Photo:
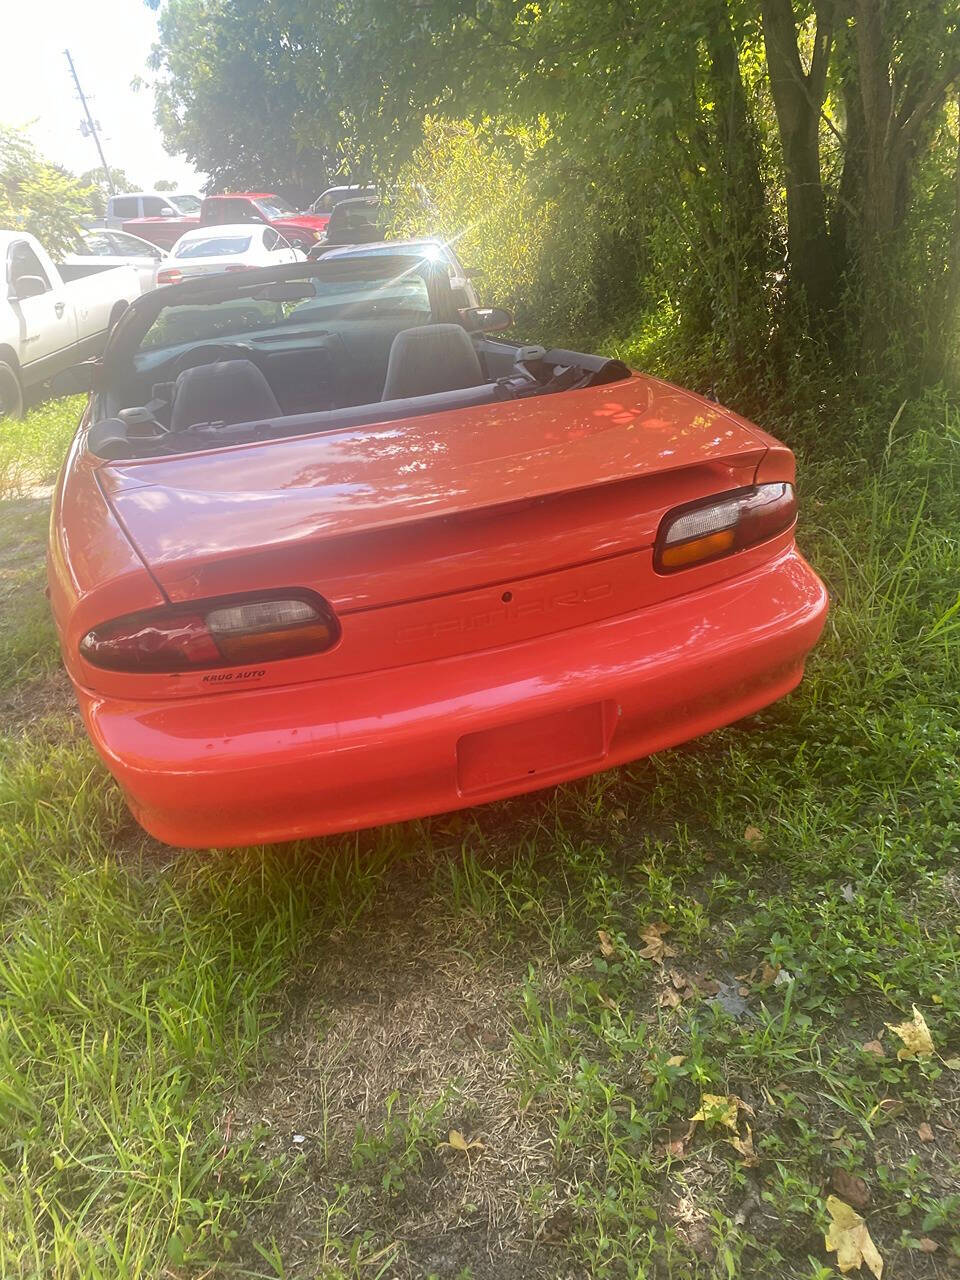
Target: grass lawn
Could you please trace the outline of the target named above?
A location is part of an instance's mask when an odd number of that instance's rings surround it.
[[[881,460],[807,458],[801,469],[802,545],[832,589],[831,621],[800,690],[767,712],[696,743],[583,783],[459,815],[328,840],[258,850],[174,853],[141,833],[85,740],[61,669],[43,595],[44,492],[77,418],[77,402],[48,405],[0,431],[0,1276],[49,1278],[206,1277],[368,1278],[746,1277],[812,1280],[837,1274],[836,1253],[824,1250],[831,1194],[859,1211],[892,1279],[960,1274],[960,416],[933,399],[905,407]],[[912,1020],[914,1006],[933,1038],[915,1058],[888,1025]]]

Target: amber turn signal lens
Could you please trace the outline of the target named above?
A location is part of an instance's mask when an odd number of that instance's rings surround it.
[[[710,561],[764,541],[791,528],[796,520],[796,498],[792,484],[780,482],[753,486],[702,500],[668,512],[661,522],[654,553],[654,568],[661,572],[670,572]]]
[[[663,549],[661,556],[661,564],[664,569],[677,568],[723,554],[732,549],[734,542],[734,531],[729,529],[673,546],[668,546]]]

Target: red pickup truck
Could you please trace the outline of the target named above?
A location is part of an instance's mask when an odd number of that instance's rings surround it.
[[[250,223],[268,224],[281,233],[294,246],[307,250],[319,239],[329,220],[329,214],[299,213],[284,199],[276,194],[243,192],[209,196],[202,201],[199,217],[148,217],[131,219],[122,223],[122,229],[168,250],[187,231],[199,226]]]

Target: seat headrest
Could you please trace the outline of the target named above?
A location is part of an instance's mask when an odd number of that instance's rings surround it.
[[[178,377],[174,387],[170,429],[175,432],[203,423],[222,422],[227,425],[277,417],[282,411],[263,373],[251,360],[240,359],[207,364],[183,371]]]
[[[458,324],[432,324],[402,330],[394,339],[391,347],[382,397],[385,401],[452,391],[483,384],[485,380],[477,353],[466,331]]]

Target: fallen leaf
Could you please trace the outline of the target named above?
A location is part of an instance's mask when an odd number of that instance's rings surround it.
[[[788,984],[794,981],[793,975],[784,969],[780,969],[775,976],[773,983],[774,987],[780,987]]]
[[[478,1140],[469,1141],[458,1131],[454,1129],[449,1131],[448,1142],[439,1144],[450,1146],[452,1149],[466,1153],[475,1148],[483,1149],[483,1143]]]
[[[935,1141],[935,1136],[931,1126],[926,1122],[922,1122],[918,1128],[917,1134],[920,1140],[925,1143],[929,1143]]]
[[[612,822],[617,823],[623,822],[627,816],[625,809],[618,808],[613,810],[610,816]]]
[[[856,898],[855,890],[853,885],[848,883],[841,886],[841,895],[845,902],[852,904],[855,902]]]
[[[668,976],[673,985],[678,991],[682,991],[691,985],[689,980],[685,974],[675,969],[671,969]]]
[[[763,832],[755,826],[749,824],[744,831],[743,839],[748,843],[762,843],[765,838]]]
[[[887,1023],[886,1027],[902,1040],[903,1046],[897,1053],[898,1060],[908,1060],[931,1056],[934,1051],[932,1036],[922,1015],[915,1005],[912,1008],[913,1019],[896,1025]]]
[[[780,966],[773,967],[764,961],[761,971],[761,983],[765,986],[771,985],[775,980],[780,970]]]
[[[918,1243],[919,1250],[926,1253],[933,1253],[937,1251],[939,1247],[937,1242],[928,1237],[921,1237]]]
[[[736,1097],[723,1095],[712,1095],[704,1093],[701,1097],[701,1107],[691,1118],[691,1123],[702,1121],[709,1126],[719,1124],[735,1132],[737,1128],[738,1105],[739,1101]]]
[[[612,1011],[618,1011],[618,1004],[610,997],[600,992],[598,999],[601,1005]]]
[[[682,1065],[686,1060],[684,1055],[678,1055],[674,1055],[667,1059],[666,1064],[667,1066],[678,1067]]]
[[[599,944],[601,952],[605,957],[610,958],[616,954],[616,950],[608,931],[599,928],[598,933]]]
[[[658,999],[658,1005],[661,1007],[671,1008],[675,1009],[682,1004],[682,999],[680,995],[673,987],[667,986],[662,990]]]
[[[749,1125],[745,1125],[745,1137],[734,1136],[727,1141],[742,1155],[745,1167],[758,1167],[759,1159],[754,1151],[752,1132]]]
[[[827,1198],[826,1207],[831,1219],[831,1226],[825,1238],[825,1246],[828,1251],[836,1251],[838,1269],[843,1274],[859,1269],[865,1264],[875,1277],[880,1280],[883,1270],[883,1260],[871,1238],[865,1222],[849,1204],[832,1195]]]
[[[870,1189],[863,1179],[841,1168],[835,1168],[831,1174],[830,1182],[833,1189],[841,1199],[858,1209],[864,1209],[869,1202],[871,1197]]]
[[[948,1059],[943,1059],[943,1065],[948,1069],[952,1071],[960,1071],[960,1056]]]
[[[739,995],[745,998],[750,995],[750,988],[745,985],[740,985],[737,990]]]
[[[697,988],[701,993],[707,996],[715,996],[721,991],[720,983],[713,979],[699,976],[694,980]]]
[[[881,1059],[885,1058],[886,1056],[883,1046],[879,1040],[872,1040],[864,1043],[861,1047],[863,1052]]]
[[[641,934],[641,938],[646,944],[638,954],[643,958],[652,959],[655,963],[662,964],[665,958],[677,956],[677,951],[663,941],[662,934],[669,931],[669,926],[650,924],[645,927]]]
[[[685,1157],[685,1145],[683,1139],[677,1139],[666,1143],[664,1150],[666,1154],[676,1159]]]

